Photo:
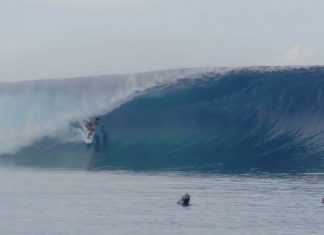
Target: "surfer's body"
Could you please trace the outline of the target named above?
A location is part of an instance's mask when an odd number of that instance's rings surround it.
[[[94,119],[96,120],[92,120],[86,121],[85,126],[88,131],[87,139],[89,139],[89,140],[93,138],[94,134],[96,129],[99,124],[100,119],[98,117],[96,118]]]

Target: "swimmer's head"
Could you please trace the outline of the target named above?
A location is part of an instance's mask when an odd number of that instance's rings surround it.
[[[189,202],[190,198],[190,195],[188,193],[183,196],[183,200],[188,200]]]

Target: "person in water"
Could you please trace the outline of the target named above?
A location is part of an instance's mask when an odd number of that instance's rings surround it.
[[[91,135],[95,132],[96,128],[99,124],[100,120],[101,119],[97,117],[97,118],[94,119],[96,120],[90,120],[86,122],[85,126],[89,132],[87,138],[90,139]]]
[[[324,196],[322,199],[322,203],[324,204]]]
[[[190,206],[190,196],[188,193],[184,195],[183,196],[177,203],[178,204],[179,204],[185,207]]]

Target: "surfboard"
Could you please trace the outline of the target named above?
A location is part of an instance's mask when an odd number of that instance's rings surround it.
[[[89,137],[88,139],[88,133],[87,135],[84,141],[85,141],[86,144],[92,144],[93,142],[94,136],[94,132],[92,132],[92,133]]]

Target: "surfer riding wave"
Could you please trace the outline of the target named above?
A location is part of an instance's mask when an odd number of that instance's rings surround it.
[[[101,119],[97,117],[94,119],[92,119],[85,121],[85,126],[88,131],[88,133],[87,138],[90,139],[91,139],[91,138],[94,134],[96,129],[99,124],[100,120]]]

